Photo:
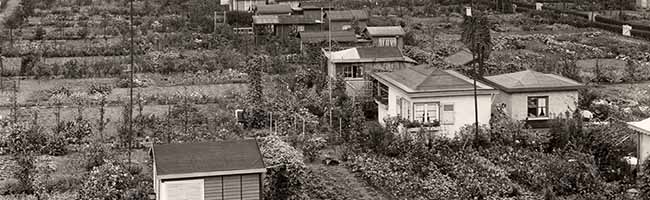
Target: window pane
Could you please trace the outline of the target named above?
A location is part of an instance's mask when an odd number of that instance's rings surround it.
[[[537,102],[538,107],[546,107],[546,98],[539,98],[538,97]]]
[[[434,120],[438,120],[438,105],[436,104],[427,104],[427,122],[433,122]]]
[[[352,70],[352,67],[350,66],[345,66],[344,71],[344,77],[349,78],[350,76],[351,78],[353,74]]]
[[[537,98],[533,97],[529,97],[528,100],[528,108],[536,108],[537,106]]]
[[[443,107],[443,111],[454,111],[454,106],[451,104],[447,104],[449,105],[444,105]]]
[[[424,104],[414,104],[414,120],[422,122],[424,121],[425,114],[424,109]]]

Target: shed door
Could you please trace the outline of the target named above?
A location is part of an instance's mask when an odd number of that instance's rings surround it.
[[[161,200],[204,200],[204,179],[193,179],[191,180],[169,181],[164,181],[161,185]]]

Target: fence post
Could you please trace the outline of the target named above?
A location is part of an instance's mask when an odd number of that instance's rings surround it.
[[[303,123],[302,132],[303,137],[305,133],[305,120],[303,117]]]

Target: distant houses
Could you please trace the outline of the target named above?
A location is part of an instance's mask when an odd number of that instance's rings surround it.
[[[371,42],[357,37],[355,33],[351,31],[331,31],[333,32],[325,31],[321,32],[300,32],[299,36],[300,40],[300,47],[302,51],[307,44],[316,44],[320,43],[327,42],[331,39],[331,41],[340,47],[345,47],[350,48],[360,46],[368,46]]]
[[[323,51],[328,60],[327,65],[327,73],[330,77],[335,78],[339,75],[343,78],[348,85],[347,90],[349,94],[354,96],[366,94],[365,88],[371,85],[367,75],[371,72],[381,71],[388,72],[407,68],[413,66],[418,63],[403,54],[400,49],[393,47],[356,47],[338,51]]]
[[[290,15],[294,12],[293,11],[291,6],[287,4],[272,4],[268,5],[256,5],[252,7],[252,9],[255,15]]]
[[[259,15],[257,16],[253,16],[253,27],[255,34],[266,34],[285,37],[292,36],[297,36],[301,32],[308,31],[319,31],[322,23],[318,20],[310,18],[304,16],[294,15],[289,15],[285,16],[281,15]]]
[[[357,24],[359,29],[362,30],[367,27],[368,21],[369,21],[369,17],[366,11],[362,10],[334,10],[330,11],[326,11],[323,17],[323,21],[327,23],[332,23],[328,26],[332,31],[336,31],[353,30],[355,22]]]
[[[151,151],[153,163],[153,174],[154,190],[157,200],[190,199],[222,199],[226,200],[245,199],[258,200],[262,199],[263,185],[262,181],[266,170],[257,142],[253,139],[245,140],[226,141],[205,143],[194,143],[154,145]]]
[[[366,27],[363,31],[363,35],[370,39],[372,42],[373,46],[384,47],[396,47],[402,49],[404,45],[404,40],[405,32],[401,26],[382,26],[378,27]]]
[[[572,112],[577,108],[578,94],[578,89],[583,88],[582,84],[568,78],[552,74],[547,74],[530,70],[526,70],[518,72],[485,77],[485,82],[500,90],[494,101],[495,105],[503,106],[507,115],[516,120],[523,120],[529,125],[534,128],[541,128],[548,127],[548,121],[555,117],[561,117],[567,112]]]
[[[267,4],[267,0],[227,0],[229,7],[230,11],[251,11],[251,9],[255,6],[265,5]]]
[[[299,2],[299,9],[301,9],[302,15],[303,15],[310,18],[320,19],[322,20],[324,15],[326,11],[333,10],[334,10],[333,5],[328,1],[307,1],[303,2]]]
[[[442,70],[426,65],[418,65],[416,66],[402,69],[392,72],[376,72],[372,74],[374,88],[373,92],[378,108],[378,121],[383,124],[383,120],[389,117],[395,117],[417,124],[413,128],[426,127],[430,130],[441,133],[452,138],[461,127],[475,123],[474,94],[473,80],[453,70]],[[479,124],[488,124],[491,114],[491,108],[492,96],[497,93],[495,89],[485,84],[477,82],[478,112]]]

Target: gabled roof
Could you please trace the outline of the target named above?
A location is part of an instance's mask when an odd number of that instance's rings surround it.
[[[379,26],[377,27],[366,27],[365,31],[367,32],[369,36],[373,37],[390,36],[403,36],[406,34],[401,26]]]
[[[582,84],[568,78],[552,74],[547,74],[530,70],[526,70],[518,72],[485,77],[485,80],[490,84],[508,93],[517,92],[533,92],[556,91],[576,90],[584,86]]]
[[[304,2],[300,2],[299,4],[299,7],[305,10],[313,10],[315,9],[320,10],[321,8],[325,9],[329,9],[332,8],[333,10],[333,6],[334,5],[330,6],[331,5],[329,1],[308,1]]]
[[[451,64],[451,65],[460,66],[465,65],[470,63],[474,60],[471,51],[465,48],[464,48],[460,50],[460,51],[445,58],[444,59],[445,62]]]
[[[290,5],[286,4],[271,4],[269,5],[256,5],[255,8],[255,13],[259,15],[282,14],[290,14],[292,13],[292,9]]]
[[[647,119],[635,122],[629,122],[627,123],[630,128],[640,132],[647,135],[650,135],[650,118]]]
[[[281,16],[275,15],[255,15],[257,16],[253,16],[253,24],[259,25],[278,24],[317,24],[321,23],[319,19],[314,19],[299,15],[279,15]]]
[[[331,52],[331,56],[329,52],[325,52],[325,56],[328,57],[329,61],[333,63],[351,63],[374,62],[391,62],[400,61],[407,62],[416,63],[415,61],[407,57],[402,54],[401,50],[395,47],[356,47],[339,51]]]
[[[257,142],[253,139],[248,140],[226,141],[203,143],[167,144],[153,146],[153,154],[157,175],[185,174],[207,172],[229,171],[238,170],[261,169],[265,168]]]
[[[317,42],[328,41],[330,34],[330,33],[325,31],[323,32],[300,32],[299,34],[299,38],[300,36],[302,42],[317,43]],[[332,31],[331,33],[331,37],[332,41],[343,42],[357,42],[357,39],[355,33],[351,31]]]
[[[473,80],[459,73],[452,70],[443,70],[432,67],[426,64],[409,67],[393,72],[381,72],[372,74],[373,77],[387,82],[400,88],[408,93],[433,92],[460,91],[473,91]],[[477,81],[477,90],[493,90],[493,88]]]
[[[332,11],[327,11],[325,12],[325,16],[330,18],[333,21],[350,21],[354,19],[361,20],[366,20],[369,18],[367,12],[363,10],[344,10],[338,11],[334,10]]]

